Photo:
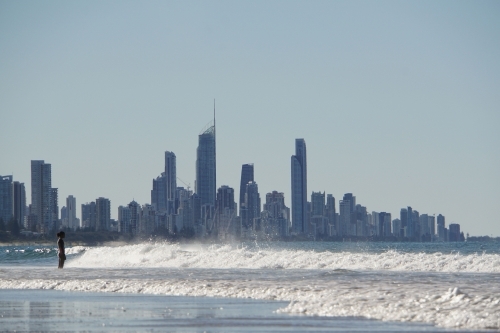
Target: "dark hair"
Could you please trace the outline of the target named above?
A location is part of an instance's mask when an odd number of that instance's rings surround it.
[[[57,237],[61,237],[65,236],[65,235],[64,231],[61,231],[56,234]]]

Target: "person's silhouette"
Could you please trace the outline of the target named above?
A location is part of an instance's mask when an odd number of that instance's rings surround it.
[[[65,233],[62,231],[61,231],[57,233],[57,237],[59,238],[57,242],[58,248],[58,253],[59,263],[58,268],[61,269],[62,269],[64,265],[64,261],[66,260],[65,251],[64,241],[63,238],[65,238]]]

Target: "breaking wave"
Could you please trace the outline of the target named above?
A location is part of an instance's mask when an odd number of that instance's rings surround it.
[[[129,245],[117,247],[75,247],[68,250],[69,258],[67,267],[98,267],[131,268],[135,267],[196,268],[207,268],[228,269],[232,268],[259,269],[267,268],[276,269],[318,269],[333,270],[337,269],[356,270],[378,270],[424,272],[453,272],[496,273],[500,272],[500,255],[496,254],[477,253],[464,255],[457,252],[445,254],[439,252],[433,253],[413,253],[390,250],[379,253],[363,253],[284,249],[264,248],[250,248],[232,245],[194,245],[186,246],[166,243],[162,244],[147,244]]]

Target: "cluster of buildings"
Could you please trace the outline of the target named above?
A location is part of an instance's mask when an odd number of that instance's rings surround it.
[[[233,188],[226,185],[216,188],[216,130],[214,122],[199,134],[196,165],[196,179],[194,188],[178,186],[176,170],[176,154],[166,150],[164,168],[160,175],[152,181],[151,202],[140,205],[135,201],[119,206],[117,220],[111,219],[111,203],[109,199],[100,197],[93,202],[81,204],[81,218],[77,218],[77,199],[71,195],[66,198],[66,205],[58,210],[58,190],[51,185],[51,165],[39,160],[31,160],[31,205],[26,205],[25,184],[13,181],[12,176],[0,176],[0,217],[4,222],[14,219],[25,232],[49,233],[61,229],[75,230],[79,229],[99,231],[105,230],[135,235],[149,235],[161,232],[174,235],[183,232],[198,238],[209,238],[221,240],[242,239],[371,239],[425,241],[458,241],[465,240],[458,224],[452,223],[446,229],[445,216],[422,214],[410,207],[402,208],[398,217],[393,219],[390,212],[368,212],[366,207],[356,203],[356,197],[351,193],[346,193],[338,203],[338,211],[334,195],[313,191],[309,198],[307,190],[307,165],[306,144],[304,139],[295,139],[295,154],[291,156],[291,208],[285,206],[285,193],[278,191],[267,193],[263,204],[254,175],[254,164],[242,164],[239,196]]]

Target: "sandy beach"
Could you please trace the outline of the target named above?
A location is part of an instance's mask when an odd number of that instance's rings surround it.
[[[360,332],[369,330],[373,332],[397,332],[401,331],[412,332],[443,332],[447,330],[421,324],[410,324],[386,322],[350,317],[332,317],[300,316],[275,313],[278,308],[286,306],[286,302],[244,299],[145,295],[58,291],[54,290],[0,290],[0,332],[159,332]]]

